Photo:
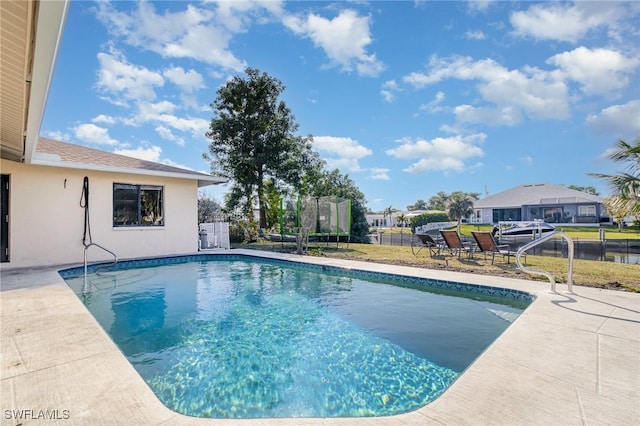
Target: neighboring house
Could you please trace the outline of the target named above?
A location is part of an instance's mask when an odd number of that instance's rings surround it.
[[[371,227],[392,227],[399,226],[398,220],[398,216],[404,214],[407,227],[413,217],[424,214],[447,213],[439,210],[413,210],[411,211],[397,211],[390,215],[385,215],[382,213],[367,213],[365,216],[367,221]]]
[[[521,185],[474,202],[475,222],[486,223],[496,223],[500,221],[528,221],[540,219],[550,223],[565,223],[598,224],[602,221],[609,221],[602,197],[575,190],[559,185],[545,184],[535,184]]]
[[[68,6],[68,1],[0,1],[1,36],[0,113],[1,236],[0,269],[59,264],[82,263],[84,254],[83,237],[85,230],[85,176],[89,187],[89,221],[92,240],[123,258],[189,253],[198,250],[197,200],[199,187],[224,182],[210,175],[42,138],[38,135]],[[89,247],[88,260],[109,260],[111,255],[96,247]]]

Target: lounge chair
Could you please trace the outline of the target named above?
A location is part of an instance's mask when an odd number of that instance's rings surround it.
[[[476,242],[480,252],[484,253],[485,259],[486,260],[488,254],[491,254],[492,262],[490,263],[494,264],[496,254],[502,255],[503,261],[506,256],[507,263],[510,263],[510,256],[516,256],[517,252],[511,251],[508,245],[498,245],[494,237],[491,232],[486,232],[472,231],[472,234]],[[525,256],[525,263],[526,261],[526,254]]]
[[[431,235],[419,233],[415,233],[412,237],[411,245],[413,254],[417,256],[420,251],[424,248],[428,248],[431,257],[436,256],[439,254],[444,245],[435,241]]]
[[[467,253],[468,258],[471,258],[473,254],[473,248],[471,244],[463,242],[460,236],[456,230],[440,230],[440,234],[441,234],[446,245],[446,249],[453,255],[457,254],[459,259],[460,259],[463,252]]]

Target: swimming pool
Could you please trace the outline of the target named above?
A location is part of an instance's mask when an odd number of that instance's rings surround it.
[[[120,263],[114,271],[91,274],[85,287],[81,269],[60,271],[62,275],[164,404],[175,411],[191,416],[225,418],[373,416],[397,414],[414,410],[437,398],[480,353],[521,313],[534,297],[523,292],[449,282],[260,259],[236,255],[199,255]]]

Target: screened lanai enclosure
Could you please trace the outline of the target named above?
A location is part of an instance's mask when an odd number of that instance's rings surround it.
[[[279,215],[279,233],[271,233],[269,239],[277,241],[295,241],[296,237],[302,235],[310,241],[316,241],[349,242],[351,227],[351,199],[334,196],[322,196],[318,197],[299,197],[295,199],[281,199]]]

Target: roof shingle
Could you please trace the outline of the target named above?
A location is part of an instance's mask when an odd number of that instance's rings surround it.
[[[45,154],[51,156],[57,156],[62,163],[67,163],[82,164],[107,168],[129,169],[134,170],[185,175],[193,175],[193,179],[204,180],[211,182],[215,180],[221,180],[208,174],[191,170],[176,167],[164,164],[139,159],[64,142],[54,140],[40,137],[36,149],[37,153]]]

